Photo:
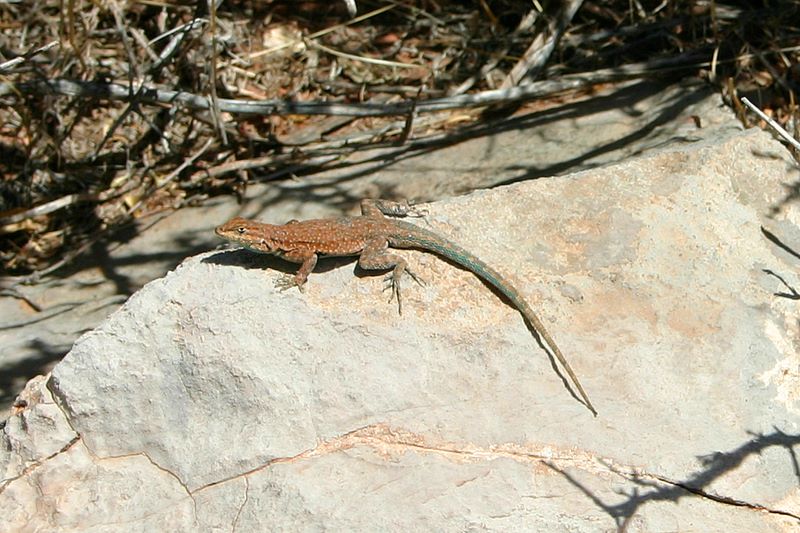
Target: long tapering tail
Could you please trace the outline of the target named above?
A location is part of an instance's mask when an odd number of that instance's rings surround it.
[[[469,251],[435,233],[406,222],[394,220],[400,230],[390,240],[391,247],[408,248],[418,248],[438,254],[453,261],[489,283],[504,295],[520,312],[529,323],[535,333],[543,339],[560,364],[567,373],[587,408],[597,417],[597,412],[574,371],[557,345],[540,320],[512,283],[498,272]]]

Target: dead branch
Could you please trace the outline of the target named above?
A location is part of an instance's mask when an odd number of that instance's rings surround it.
[[[220,112],[238,113],[246,115],[344,115],[360,117],[406,115],[413,111],[419,114],[458,109],[480,107],[502,103],[520,102],[568,91],[583,89],[593,85],[663,73],[680,69],[690,69],[709,64],[701,61],[706,55],[701,53],[687,53],[676,57],[639,63],[577,75],[565,76],[561,79],[535,82],[525,86],[485,91],[477,93],[436,98],[416,102],[410,100],[398,103],[376,103],[372,102],[354,103],[298,102],[287,100],[266,100],[260,101],[219,98],[218,103]],[[119,84],[58,79],[47,81],[33,81],[16,84],[0,83],[0,96],[22,93],[51,94],[106,100],[130,101],[131,97],[129,89]],[[189,109],[208,111],[211,107],[207,97],[191,93],[146,87],[142,87],[136,97],[140,103],[172,105],[179,104]]]

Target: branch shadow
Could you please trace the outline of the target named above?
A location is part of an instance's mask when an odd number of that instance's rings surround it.
[[[381,150],[378,154],[356,161],[344,161],[324,168],[325,172],[342,171],[339,176],[325,183],[331,188],[386,170],[399,163],[423,157],[439,150],[481,137],[494,136],[514,130],[535,131],[550,123],[561,121],[575,121],[586,116],[612,110],[623,109],[636,116],[635,106],[668,86],[659,82],[644,81],[623,87],[610,94],[593,98],[591,102],[574,102],[555,108],[472,124],[434,138],[401,145],[394,143],[353,146],[354,150]],[[673,96],[660,110],[655,117],[628,135],[592,149],[582,154],[560,162],[540,167],[511,166],[498,168],[500,172],[517,171],[518,175],[492,183],[492,187],[610,164],[641,153],[643,149],[623,153],[623,149],[645,138],[659,128],[674,121],[686,108],[707,98],[709,91],[707,87],[693,87]],[[305,186],[293,185],[286,193],[301,198],[325,200],[325,204],[352,207],[360,200],[337,191],[328,192],[322,199],[315,196],[316,183]],[[293,175],[306,176],[320,171],[315,167],[297,167],[293,169]],[[676,135],[660,144],[672,142],[691,143],[700,139]],[[591,159],[618,151],[621,155],[608,161],[591,163]],[[381,198],[393,199],[391,191],[381,190]],[[267,209],[270,204],[264,203],[261,209]],[[475,170],[464,167],[463,171]]]
[[[546,463],[548,467],[562,475],[567,481],[581,491],[614,520],[619,531],[625,531],[626,526],[641,508],[650,502],[667,501],[675,503],[684,498],[697,497],[709,499],[719,503],[740,507],[745,507],[793,518],[800,522],[800,515],[782,509],[772,509],[761,503],[749,502],[731,497],[720,495],[708,489],[711,484],[742,464],[748,457],[759,454],[768,448],[775,446],[783,448],[787,451],[798,486],[800,486],[800,465],[794,447],[800,445],[800,434],[788,434],[776,428],[773,432],[768,434],[751,434],[752,438],[730,452],[716,452],[699,458],[704,468],[682,480],[672,480],[664,476],[649,474],[637,475],[621,471],[612,465],[606,465],[609,469],[636,485],[622,503],[611,505],[604,502],[570,474],[550,463]]]
[[[29,357],[0,366],[0,409],[10,405],[21,389],[21,385],[38,375],[45,374],[51,370],[53,366],[63,358],[71,348],[72,343],[52,345],[35,338],[27,343],[37,355],[33,357]]]

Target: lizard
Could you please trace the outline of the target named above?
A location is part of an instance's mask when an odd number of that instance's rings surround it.
[[[512,303],[532,327],[534,334],[543,338],[572,381],[586,407],[597,417],[597,412],[570,365],[557,345],[531,307],[512,283],[493,268],[457,244],[434,232],[404,221],[385,216],[398,217],[420,215],[409,203],[364,199],[361,204],[361,215],[299,221],[292,220],[280,226],[237,217],[216,228],[215,233],[224,239],[259,253],[270,254],[301,265],[296,274],[279,280],[276,284],[282,290],[297,286],[301,291],[320,256],[329,257],[358,256],[358,265],[365,270],[391,270],[386,279],[391,290],[390,300],[397,298],[399,314],[403,313],[400,293],[400,280],[406,273],[421,285],[421,280],[410,270],[404,257],[389,252],[388,248],[419,249],[442,256],[468,270],[494,287]]]

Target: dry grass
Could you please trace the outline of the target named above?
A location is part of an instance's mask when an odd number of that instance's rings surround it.
[[[30,0],[0,5],[0,62],[17,60],[0,66],[0,170],[0,260],[8,282],[27,281],[58,268],[95,240],[132,221],[224,193],[240,193],[249,181],[285,178],[289,167],[295,176],[346,163],[346,155],[366,146],[419,142],[485,120],[482,111],[508,112],[528,100],[585,92],[615,79],[658,75],[705,76],[747,117],[737,98],[743,93],[796,136],[800,45],[800,4],[795,1],[773,2],[759,9],[750,2],[549,2],[538,3],[480,0],[475,2],[425,1],[356,2],[362,15],[350,20],[345,2],[222,1],[217,8],[181,1]],[[449,119],[454,111],[462,117],[457,123]],[[35,50],[53,42],[49,50]]]

